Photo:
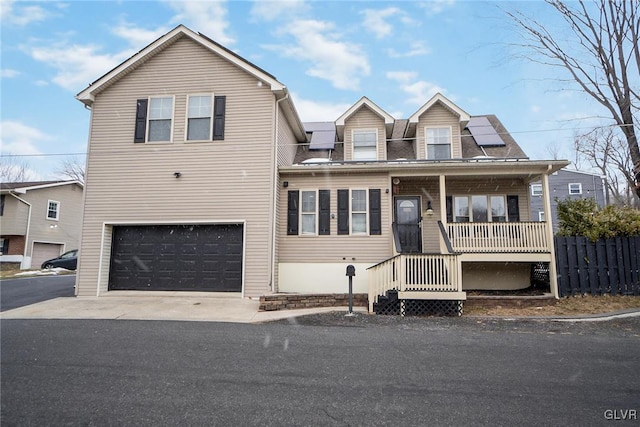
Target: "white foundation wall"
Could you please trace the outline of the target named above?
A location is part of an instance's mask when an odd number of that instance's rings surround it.
[[[356,276],[353,277],[353,293],[368,293],[368,273],[367,269],[373,264],[363,263],[345,263],[279,263],[278,268],[278,275],[279,279],[278,292],[283,293],[317,294],[324,293],[348,293],[349,289],[348,284],[348,278],[346,275],[346,267],[349,265],[354,265]]]

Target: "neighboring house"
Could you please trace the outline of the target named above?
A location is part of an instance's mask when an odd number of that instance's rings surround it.
[[[0,262],[20,264],[20,269],[40,268],[41,263],[47,259],[54,258],[69,250],[77,249],[80,239],[83,197],[83,184],[77,181],[40,181],[37,182],[0,183],[0,251],[1,249]]]
[[[83,231],[77,289],[78,295],[100,295],[113,290],[158,290],[232,292],[248,298],[276,292],[316,293],[347,292],[345,272],[347,265],[355,265],[354,291],[370,293],[370,304],[394,287],[403,299],[465,300],[467,289],[516,289],[529,286],[531,263],[547,261],[554,270],[552,231],[545,223],[531,222],[528,184],[539,179],[548,195],[548,175],[569,164],[565,161],[530,161],[494,115],[472,117],[441,94],[434,96],[406,120],[396,120],[364,96],[335,121],[302,124],[285,86],[274,77],[202,35],[180,25],[81,91],[76,97],[91,109],[91,118]],[[551,293],[556,293],[555,274],[551,273]]]
[[[557,212],[557,202],[572,199],[592,198],[596,202],[598,206],[603,207],[607,205],[605,178],[600,175],[577,171],[563,169],[553,173],[549,177],[549,181],[551,204],[551,219],[553,226],[554,232],[558,230],[559,222]],[[531,208],[531,219],[539,221],[546,221],[543,203],[543,198],[542,185],[540,181],[530,184]]]

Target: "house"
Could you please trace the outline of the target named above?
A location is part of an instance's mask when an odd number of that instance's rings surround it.
[[[553,242],[550,224],[531,221],[528,184],[540,179],[547,195],[549,175],[567,165],[567,161],[530,161],[494,115],[472,116],[439,93],[406,119],[397,120],[364,96],[334,121],[302,124],[286,87],[273,76],[206,37],[180,25],[92,83],[76,97],[91,109],[86,193],[77,294],[82,296],[132,290],[229,292],[252,298],[274,293],[346,293],[345,267],[355,266],[354,291],[369,293],[370,306],[391,291],[399,291],[402,300],[463,301],[467,289],[528,287],[532,262],[553,263]],[[555,293],[554,274],[549,292]]]
[[[0,262],[5,263],[19,264],[21,269],[39,268],[43,261],[56,257],[69,250],[77,249],[80,241],[80,229],[83,198],[83,183],[76,181],[39,181],[35,182],[0,183],[0,215],[1,223],[0,246]]]
[[[565,168],[553,173],[549,177],[549,186],[551,201],[551,210],[554,232],[558,230],[557,202],[572,199],[592,198],[600,208],[607,205],[607,200],[605,178],[600,175],[585,172],[569,170]],[[531,208],[531,218],[534,220],[545,221],[542,191],[542,185],[539,181],[530,184]]]

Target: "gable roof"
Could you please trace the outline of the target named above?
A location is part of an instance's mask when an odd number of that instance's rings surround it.
[[[468,122],[470,118],[469,114],[440,93],[437,93],[431,98],[411,116],[410,115],[408,125],[406,129],[405,137],[414,137],[416,126],[419,120],[420,116],[435,105],[439,104],[458,116],[461,123],[464,122]]]
[[[62,180],[55,181],[34,181],[24,182],[4,183],[0,183],[0,192],[4,193],[8,193],[13,192],[23,194],[30,190],[34,190],[47,188],[73,184],[84,188],[84,184],[79,181],[75,180],[66,181]]]
[[[241,69],[252,75],[264,84],[268,85],[278,100],[284,100],[283,110],[299,140],[304,141],[306,137],[302,124],[285,85],[280,82],[272,75],[241,57],[213,40],[180,24],[93,82],[87,87],[76,95],[77,99],[90,108],[95,100],[95,96],[119,80],[139,67],[147,61],[170,46],[183,37],[187,37]]]
[[[364,96],[354,104],[344,113],[335,122],[339,140],[344,140],[344,131],[345,121],[360,109],[365,106],[367,107],[384,120],[386,132],[386,138],[390,138],[391,136],[395,119],[381,108],[374,103],[365,96]]]

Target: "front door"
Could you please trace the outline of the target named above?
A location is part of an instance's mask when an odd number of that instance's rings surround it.
[[[420,197],[416,196],[397,196],[395,199],[395,207],[394,211],[397,234],[396,239],[400,247],[396,249],[401,253],[422,253],[422,243],[420,223],[421,221],[421,208]]]

